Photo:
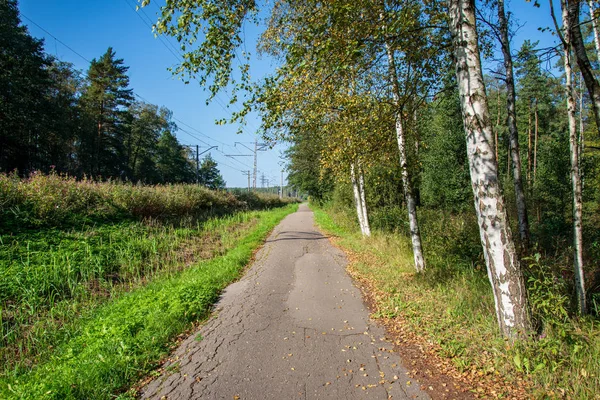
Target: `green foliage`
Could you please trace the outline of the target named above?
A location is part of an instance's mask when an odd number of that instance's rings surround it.
[[[83,172],[93,176],[118,177],[124,178],[125,172],[125,158],[124,137],[126,133],[126,110],[131,104],[133,100],[132,89],[129,89],[129,78],[126,73],[128,69],[124,64],[123,59],[117,59],[112,47],[109,47],[104,55],[97,60],[93,59],[87,74],[88,86],[84,89],[81,100],[89,124],[81,139],[83,153],[89,158]]]
[[[546,266],[540,264],[541,255],[537,253],[534,257],[525,259],[524,262],[528,264],[526,271],[527,275],[527,282],[528,296],[532,311],[532,315],[537,321],[538,325],[542,330],[546,330],[560,327],[568,323],[569,317],[569,298],[566,294],[568,291],[568,286],[560,273],[554,272]]]
[[[159,139],[164,131],[170,131],[174,129],[174,125],[170,120],[171,116],[171,112],[164,107],[159,109],[157,106],[140,102],[135,102],[129,107],[127,117],[129,126],[127,127],[123,145],[126,153],[126,159],[128,178],[133,181],[137,181],[141,180],[147,183],[156,183],[165,181],[157,169],[157,163],[159,155],[158,149]],[[180,163],[184,169],[191,169],[186,163]],[[161,164],[166,164],[163,160]]]
[[[472,195],[469,176],[469,168],[466,156],[466,146],[462,124],[462,118],[457,89],[453,84],[451,91],[441,94],[437,101],[429,106],[428,119],[424,124],[423,133],[422,167],[420,191],[423,205],[456,211],[472,207],[471,201]]]
[[[50,78],[47,69],[51,61],[43,54],[43,42],[30,36],[26,28],[20,25],[20,19],[16,0],[5,0],[0,3],[0,71],[0,171],[8,171],[16,168],[22,171],[33,169],[37,165],[38,159],[34,145],[39,139],[43,139],[45,130],[43,127],[44,119],[49,116],[46,96]]]
[[[321,138],[317,135],[312,135],[307,132],[299,132],[295,138],[294,144],[286,151],[286,155],[289,161],[288,170],[288,180],[289,184],[301,191],[308,194],[312,198],[318,201],[326,199],[330,194],[333,188],[333,181],[330,173],[321,166],[321,156],[324,146]]]
[[[192,182],[195,180],[195,174],[194,167],[186,155],[187,151],[183,146],[179,144],[175,136],[169,130],[165,130],[162,134],[158,141],[156,152],[157,152],[156,166],[159,181],[166,183],[171,182],[175,183]]]
[[[570,180],[569,176],[570,170],[570,165],[568,149],[568,137],[564,135],[548,135],[541,140],[538,156],[539,164],[534,189],[534,198],[540,217],[534,221],[534,232],[543,248],[551,248],[562,232],[569,233],[569,214],[571,199]]]
[[[10,172],[14,170],[25,176],[35,171],[68,173],[79,177],[90,176],[95,178],[140,181],[147,183],[176,183],[195,181],[195,172],[187,151],[178,143],[174,135],[177,128],[171,121],[171,112],[164,108],[144,103],[133,103],[133,93],[129,86],[128,68],[110,47],[100,58],[92,61],[86,75],[74,69],[72,64],[62,62],[44,54],[43,42],[32,38],[20,23],[16,0],[11,0],[0,3],[1,35],[0,80],[0,172]]]
[[[165,34],[173,37],[180,43],[181,49],[185,52],[182,63],[174,69],[173,73],[179,76],[187,83],[195,79],[204,87],[208,87],[213,98],[218,91],[230,85],[234,88],[234,99],[238,90],[249,90],[249,64],[240,62],[238,81],[233,73],[233,60],[237,57],[236,50],[242,43],[242,26],[247,19],[252,19],[257,11],[255,0],[243,0],[226,3],[212,0],[202,0],[191,3],[185,0],[174,0],[166,3],[161,9],[161,13],[156,24],[156,30],[158,34]],[[142,6],[148,5],[151,1],[143,0]]]
[[[157,219],[179,221],[183,219],[201,220],[214,216],[242,210],[267,208],[280,206],[289,203],[288,199],[281,200],[276,196],[267,196],[242,194],[238,197],[230,193],[213,191],[197,185],[166,185],[148,186],[117,182],[97,182],[87,179],[79,180],[54,173],[49,175],[36,173],[24,180],[15,175],[0,174],[0,232],[20,232],[29,228],[78,226],[82,223],[90,223],[110,221]]]

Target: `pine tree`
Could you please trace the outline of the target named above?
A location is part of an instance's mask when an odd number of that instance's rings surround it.
[[[79,72],[74,70],[72,64],[54,60],[48,69],[50,80],[50,85],[47,95],[48,106],[44,122],[44,134],[40,141],[40,151],[41,169],[46,172],[50,169],[62,172],[75,172],[77,167],[76,152],[76,135],[81,125],[81,112],[78,99],[83,81],[79,77]]]
[[[133,99],[132,89],[129,89],[129,78],[126,73],[128,69],[124,64],[123,59],[118,59],[111,46],[99,60],[93,59],[87,74],[89,85],[84,92],[82,101],[90,122],[81,140],[82,146],[81,152],[89,164],[84,167],[84,171],[93,176],[116,177],[123,177],[126,172],[126,159],[124,143],[127,108],[131,103]]]
[[[31,37],[25,27],[21,26],[16,0],[2,0],[0,4],[0,171],[6,171],[17,169],[22,172],[40,167],[39,156],[39,141],[42,133],[41,129],[43,117],[46,109],[46,92],[49,82],[47,68],[49,61],[43,52],[43,41]]]

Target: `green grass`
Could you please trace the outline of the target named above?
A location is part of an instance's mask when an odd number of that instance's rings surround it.
[[[445,222],[436,222],[426,227],[425,247],[428,269],[424,274],[415,274],[410,241],[404,234],[375,231],[371,238],[361,238],[351,213],[329,208],[313,207],[317,222],[322,229],[338,237],[338,244],[355,254],[350,269],[355,277],[366,282],[377,295],[377,317],[389,318],[422,338],[425,343],[473,384],[473,389],[491,398],[503,396],[503,387],[516,386],[522,381],[528,397],[549,398],[598,399],[600,388],[600,331],[597,320],[590,317],[578,320],[560,311],[564,300],[552,286],[557,283],[544,281],[539,275],[530,274],[529,286],[530,300],[534,306],[534,316],[542,322],[543,330],[532,340],[514,344],[507,343],[500,337],[494,313],[494,303],[484,267],[476,258],[461,258],[456,255],[462,253],[472,254],[472,247],[454,243],[451,231],[463,232],[462,224],[448,220],[449,216],[440,216]],[[435,242],[435,229],[440,230],[441,244]],[[535,269],[534,262],[530,260],[528,271]]]
[[[273,210],[238,213],[225,218],[213,219],[187,227],[158,223],[128,221],[69,230],[54,229],[41,232],[2,236],[0,283],[2,302],[2,359],[4,366],[0,383],[0,398],[54,398],[107,399],[125,391],[143,375],[156,367],[158,361],[168,353],[173,339],[205,316],[223,288],[237,278],[269,231],[286,215],[295,210],[295,205]]]

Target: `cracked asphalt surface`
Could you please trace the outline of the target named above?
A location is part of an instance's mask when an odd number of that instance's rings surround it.
[[[286,217],[273,232],[257,255],[254,263],[241,280],[229,286],[216,306],[214,315],[206,324],[184,341],[164,366],[164,373],[142,388],[141,397],[145,399],[424,399],[430,399],[417,382],[411,382],[398,354],[393,352],[393,345],[385,340],[385,331],[370,319],[360,293],[344,270],[347,263],[344,253],[334,247],[314,226],[313,215],[306,205],[301,205],[299,211]]]

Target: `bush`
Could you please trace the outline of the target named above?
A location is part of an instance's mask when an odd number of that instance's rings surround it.
[[[204,219],[237,211],[265,209],[282,206],[296,201],[292,199],[281,199],[277,196],[252,193],[241,193],[236,195],[223,191],[213,191],[201,186],[189,184],[163,185],[150,186],[109,181],[105,182],[98,182],[88,179],[77,180],[71,177],[54,173],[47,175],[35,172],[25,179],[19,178],[16,173],[10,174],[0,174],[0,232],[9,232],[22,229],[45,227],[63,227],[86,222],[112,222],[133,219],[150,219],[175,220],[179,221],[183,218]]]

